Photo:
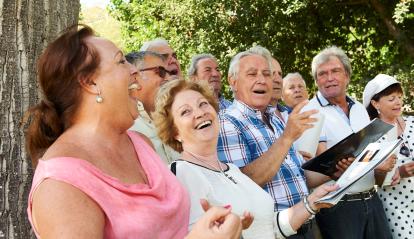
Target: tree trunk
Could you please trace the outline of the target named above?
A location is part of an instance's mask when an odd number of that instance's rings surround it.
[[[79,0],[0,0],[1,9],[0,18],[0,116],[0,129],[1,133],[0,150],[0,238],[28,238],[33,237],[26,211],[28,193],[30,189],[33,172],[30,161],[25,151],[23,128],[20,123],[25,111],[31,106],[38,102],[39,94],[36,78],[36,60],[49,41],[53,39],[66,27],[77,23],[79,14],[80,6]]]

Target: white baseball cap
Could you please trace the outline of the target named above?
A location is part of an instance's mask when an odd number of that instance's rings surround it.
[[[363,94],[363,104],[365,108],[368,107],[373,96],[381,92],[391,85],[396,84],[401,84],[394,77],[384,74],[378,74],[375,78],[369,81],[365,87]]]

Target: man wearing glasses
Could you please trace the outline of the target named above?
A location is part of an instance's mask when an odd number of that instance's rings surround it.
[[[138,106],[139,116],[135,121],[131,129],[139,132],[147,136],[152,142],[157,153],[163,160],[167,164],[171,163],[173,160],[178,159],[179,155],[178,153],[168,146],[163,144],[157,135],[155,126],[153,125],[151,115],[155,108],[155,96],[160,86],[173,78],[170,71],[166,69],[167,67],[166,58],[162,55],[158,53],[150,51],[141,51],[139,52],[131,52],[125,56],[128,62],[129,62],[137,67],[139,74],[137,75],[138,87],[138,97],[140,102]]]
[[[165,57],[167,66],[166,65],[166,69],[170,72],[173,77],[178,78],[182,77],[180,63],[178,60],[176,52],[170,47],[169,42],[162,38],[156,38],[156,39],[146,42],[143,45],[140,49],[140,51],[150,51],[158,53]]]

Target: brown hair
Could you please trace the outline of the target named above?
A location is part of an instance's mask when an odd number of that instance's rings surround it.
[[[172,80],[161,87],[157,93],[155,110],[152,114],[159,138],[166,144],[178,152],[182,152],[182,143],[175,139],[177,132],[177,128],[175,127],[173,117],[171,112],[171,108],[175,98],[178,93],[187,90],[192,90],[198,92],[206,98],[208,102],[212,105],[214,109],[218,112],[218,104],[216,98],[215,98],[211,89],[206,82],[202,81],[192,82],[194,81],[178,80]]]
[[[34,167],[47,149],[71,124],[71,120],[78,107],[81,100],[81,93],[79,81],[89,78],[97,69],[100,63],[100,59],[96,49],[86,43],[87,38],[95,35],[93,30],[89,27],[84,25],[75,25],[65,30],[58,38],[49,44],[38,60],[37,66],[38,76],[38,80],[42,94],[41,102],[29,109],[25,117],[30,121],[29,126],[26,132],[26,147]]]
[[[389,86],[382,91],[374,95],[371,99],[372,100],[376,101],[376,102],[380,100],[380,98],[384,97],[396,92],[399,93],[403,94],[403,91],[400,84],[398,83],[396,83]],[[370,102],[367,108],[366,108],[370,118],[372,120],[379,117],[378,112],[372,104],[371,102]]]

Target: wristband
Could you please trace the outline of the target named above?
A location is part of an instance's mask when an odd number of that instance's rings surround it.
[[[308,200],[308,196],[304,196],[306,197],[303,197],[303,202],[306,210],[312,215],[316,215],[318,213],[310,207]]]

